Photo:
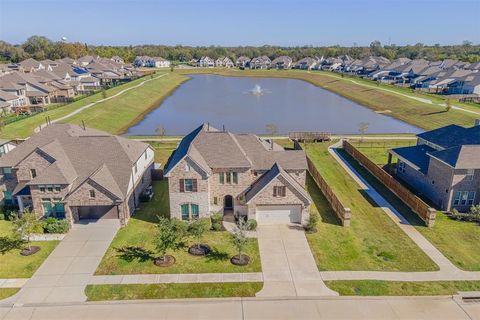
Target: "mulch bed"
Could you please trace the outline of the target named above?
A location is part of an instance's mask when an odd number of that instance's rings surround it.
[[[176,260],[175,257],[174,257],[170,255],[166,255],[165,257],[161,258],[155,258],[154,261],[153,261],[156,266],[161,267],[168,267],[174,264],[175,264]]]
[[[250,257],[244,254],[243,253],[241,257],[238,255],[233,256],[230,260],[232,264],[239,266],[243,266],[248,265],[249,261],[250,261]]]
[[[196,244],[188,248],[188,253],[195,256],[204,256],[211,252],[211,248],[207,245],[203,244],[197,245]]]
[[[42,249],[38,246],[31,246],[29,250],[29,248],[25,248],[20,251],[20,254],[23,256],[29,256],[34,254],[40,251]]]

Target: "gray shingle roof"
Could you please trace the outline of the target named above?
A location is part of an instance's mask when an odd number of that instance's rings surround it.
[[[427,172],[430,159],[428,152],[434,151],[436,150],[426,145],[417,145],[415,146],[403,147],[392,149],[390,152],[395,155],[399,158],[407,161],[416,166],[418,170],[424,173]]]
[[[115,195],[126,197],[133,164],[138,160],[150,145],[144,143],[130,140],[93,129],[88,128],[84,129],[78,126],[70,124],[52,124],[30,138],[0,158],[0,167],[14,167],[24,159],[34,152],[40,152],[47,156],[52,163],[44,172],[39,172],[37,177],[30,182],[30,184],[57,183],[67,183],[72,185],[71,192],[88,179],[94,180]]]
[[[480,126],[475,126],[468,128],[456,125],[451,125],[443,127],[416,135],[420,138],[430,142],[439,146],[443,148],[448,148],[461,145],[480,145]]]
[[[480,145],[461,145],[463,146],[458,146],[444,150],[431,152],[431,156],[443,161],[451,166],[456,169],[476,169],[480,168]]]
[[[307,168],[305,153],[300,150],[290,151],[286,151],[281,147],[275,144],[271,144],[263,140],[252,134],[235,134],[225,131],[221,131],[207,124],[204,124],[199,127],[183,138],[166,167],[165,171],[167,175],[182,159],[188,156],[208,173],[214,168],[251,168],[257,170],[269,170],[274,163],[278,162],[281,166],[287,170],[303,170]]]

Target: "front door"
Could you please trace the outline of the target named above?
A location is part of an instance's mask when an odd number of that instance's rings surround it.
[[[233,197],[230,195],[226,195],[224,199],[224,210],[232,210],[233,208]]]

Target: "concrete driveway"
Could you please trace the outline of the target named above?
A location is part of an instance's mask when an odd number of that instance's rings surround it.
[[[112,219],[105,220],[92,221],[74,225],[72,229],[18,293],[9,299],[1,301],[18,305],[30,303],[86,302],[84,290],[119,228],[119,221]]]
[[[325,296],[339,295],[327,287],[322,280],[302,227],[291,225],[271,225],[269,226],[258,226],[257,231],[260,255],[264,280],[264,288],[256,295],[260,297]]]

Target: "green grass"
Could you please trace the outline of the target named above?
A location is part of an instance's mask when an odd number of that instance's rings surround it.
[[[480,242],[480,226],[474,223],[458,221],[450,219],[443,212],[438,212],[434,226],[431,228],[426,227],[414,212],[366,170],[347,154],[344,151],[342,154],[348,162],[388,201],[420,232],[435,246],[453,263],[458,267],[464,270],[471,271],[480,271],[480,257],[478,245]],[[375,160],[376,154],[367,149],[360,149],[360,151]]]
[[[18,288],[0,288],[0,300],[5,299],[17,293],[20,289]]]
[[[242,283],[186,283],[164,284],[136,284],[114,285],[88,285],[85,291],[88,301],[117,300],[157,299],[203,298],[240,297],[254,297],[256,292],[260,291],[263,285],[261,282],[244,282]]]
[[[155,152],[155,161],[156,163],[160,163],[163,169],[165,165],[170,157],[172,153],[176,148],[179,142],[180,141],[168,141],[162,142],[154,141],[150,141],[149,144],[154,148]]]
[[[54,249],[58,245],[59,241],[43,241],[39,242],[32,242],[33,245],[41,247],[41,250],[36,254],[29,256],[20,256],[20,250],[13,250],[3,255],[0,254],[0,278],[30,278],[33,274]],[[0,221],[0,236],[5,236],[10,234],[12,229],[12,223],[9,221]]]
[[[230,235],[227,231],[218,232],[208,231],[202,241],[212,247],[212,253],[206,257],[196,257],[189,255],[186,249],[170,253],[176,258],[176,262],[173,266],[166,268],[158,267],[153,264],[151,257],[155,255],[152,240],[155,235],[157,216],[169,216],[168,193],[168,185],[166,181],[154,182],[155,197],[151,202],[142,204],[141,207],[128,223],[128,225],[120,230],[115,237],[97,269],[96,274],[106,274],[110,275],[121,274],[187,273],[222,273],[245,272],[261,272],[261,268],[257,239],[251,239],[244,253],[252,257],[249,266],[241,267],[232,265],[229,260],[236,252],[230,241]],[[116,249],[128,246],[139,248],[143,251],[151,251],[144,254],[136,254],[137,259],[130,261],[121,257]]]
[[[326,281],[326,285],[331,289],[337,291],[340,295],[349,296],[423,296],[446,295],[451,295],[455,294],[459,291],[476,291],[480,290],[480,281],[442,281],[420,282],[383,281],[381,280],[350,280],[348,281]]]
[[[189,78],[182,75],[171,73],[167,73],[167,75],[146,83],[142,86],[127,92],[117,97],[101,103],[78,114],[65,120],[71,123],[80,124],[83,119],[87,126],[109,132],[109,133],[118,134],[126,132],[128,128],[143,119],[145,115],[155,108],[182,83]],[[159,125],[163,125],[160,121]]]
[[[378,165],[382,166],[388,163],[388,150],[395,148],[401,147],[412,146],[416,144],[416,139],[409,140],[401,139],[396,139],[370,140],[371,139],[362,141],[354,140],[348,141]]]
[[[158,103],[183,81],[187,78],[182,75],[170,75],[151,81],[139,88],[131,90],[117,97],[96,105],[72,117],[65,120],[65,122],[72,122],[78,124],[84,119],[88,126],[113,133],[119,133],[131,124],[140,119],[147,112]],[[27,118],[5,126],[0,134],[1,138],[25,138],[31,135],[34,129],[45,122],[47,115],[52,120],[62,117],[90,103],[95,102],[103,98],[102,93],[97,93],[85,98]],[[138,79],[122,85],[106,90],[107,96],[111,96],[123,90],[139,84],[150,77]],[[119,108],[115,108],[118,104]]]
[[[477,115],[471,113],[455,110],[451,110],[445,113],[445,107],[427,103],[420,102],[415,100],[382,90],[385,86],[376,87],[371,81],[355,78],[347,77],[341,78],[334,74],[329,72],[321,72],[315,71],[309,72],[298,70],[249,70],[241,71],[234,69],[229,70],[223,69],[191,69],[187,70],[177,70],[175,71],[184,74],[199,73],[210,73],[229,76],[288,78],[303,80],[336,93],[371,109],[375,111],[384,111],[389,110],[388,116],[390,116],[424,129],[429,130],[454,123],[459,125],[472,126]],[[371,87],[353,83],[351,80],[361,83],[367,81]],[[400,88],[396,88],[388,86],[388,89],[397,90],[405,90]]]
[[[336,216],[311,177],[307,178],[307,188],[314,202],[311,208],[312,213],[319,212],[321,219],[317,227],[318,233],[306,235],[318,266],[319,270],[361,270],[404,271],[427,271],[438,270],[438,268],[423,251],[419,249],[411,239],[407,237],[383,211],[372,203],[368,197],[361,191],[356,183],[335,160],[327,151],[329,143],[307,144],[307,152],[318,169],[344,204],[352,209],[351,227],[341,227]]]

